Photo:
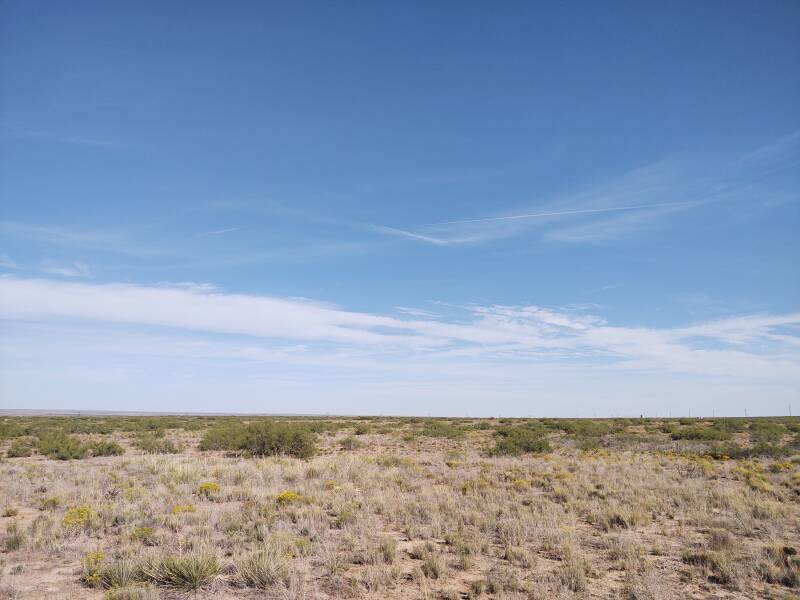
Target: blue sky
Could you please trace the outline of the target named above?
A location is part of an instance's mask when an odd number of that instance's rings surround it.
[[[574,3],[546,6],[523,3],[203,3],[0,2],[0,407],[20,408],[464,415],[780,414],[800,400],[800,9],[798,2]]]

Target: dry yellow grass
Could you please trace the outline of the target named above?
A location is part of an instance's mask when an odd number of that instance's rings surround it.
[[[0,463],[0,506],[15,508],[0,520],[3,552],[0,556],[0,598],[167,598],[192,590],[199,598],[600,598],[641,599],[699,598],[794,598],[800,585],[798,467],[792,460],[713,460],[644,448],[581,451],[568,444],[556,444],[552,453],[492,457],[485,452],[489,433],[475,428],[457,439],[405,436],[401,426],[391,431],[361,433],[358,445],[341,444],[352,432],[345,429],[321,437],[320,452],[313,459],[235,457],[219,452],[198,452],[197,437],[181,432],[184,454],[142,454],[121,437],[126,455],[59,462],[36,456],[7,459]]]

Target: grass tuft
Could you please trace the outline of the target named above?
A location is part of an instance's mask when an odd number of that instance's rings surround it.
[[[276,545],[266,545],[260,549],[238,560],[235,564],[236,580],[245,587],[262,589],[271,587],[281,582],[287,581],[289,573],[289,567],[285,556]]]
[[[140,572],[143,579],[156,585],[183,591],[192,591],[197,590],[213,582],[221,574],[222,568],[215,554],[207,551],[193,551],[186,554],[176,556],[164,555],[157,557],[151,557],[142,564]]]

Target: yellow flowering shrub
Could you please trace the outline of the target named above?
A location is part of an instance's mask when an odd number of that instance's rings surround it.
[[[294,491],[283,491],[276,495],[276,502],[280,505],[285,505],[295,503],[307,502],[308,498]]]
[[[97,513],[86,505],[77,506],[77,507],[70,508],[65,514],[62,521],[62,525],[66,528],[72,530],[88,529],[93,521],[97,518]]]
[[[198,490],[198,494],[206,498],[209,498],[213,495],[221,491],[221,487],[217,483],[211,482],[204,482],[199,485]]]
[[[104,560],[105,560],[104,553],[99,551],[97,552],[91,552],[86,554],[83,559],[83,567],[81,579],[85,584],[95,587],[100,585],[101,581],[101,576]]]

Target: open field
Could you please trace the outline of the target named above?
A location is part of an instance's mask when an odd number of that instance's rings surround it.
[[[76,598],[149,599],[194,595],[200,598],[611,598],[638,599],[701,598],[796,598],[800,585],[800,419],[639,420],[429,419],[390,418],[70,417],[1,417],[0,423],[0,599]]]

